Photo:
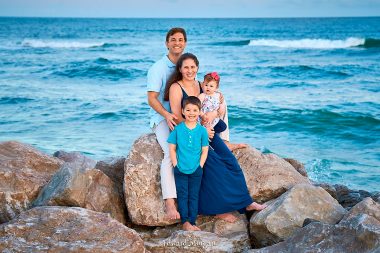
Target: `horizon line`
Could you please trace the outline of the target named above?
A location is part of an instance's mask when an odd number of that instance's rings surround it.
[[[288,18],[290,19],[294,18],[295,19],[300,18],[298,19],[309,18],[375,18],[380,17],[380,15],[378,16],[370,16],[372,15],[366,16],[367,15],[359,16],[361,15],[355,16],[293,16],[273,17],[269,17],[271,16],[265,17],[100,17],[92,16],[94,17],[88,16],[1,16],[0,14],[0,18],[65,18],[70,19],[74,18],[87,19],[284,19]]]

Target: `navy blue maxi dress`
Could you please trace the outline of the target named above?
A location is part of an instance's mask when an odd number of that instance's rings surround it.
[[[216,134],[210,144],[207,158],[203,168],[203,174],[199,198],[198,214],[211,215],[221,214],[234,211],[244,212],[246,207],[252,203],[253,201],[249,194],[244,175],[235,157],[225,144],[218,134]],[[182,100],[188,97],[188,96],[180,84],[183,95]]]

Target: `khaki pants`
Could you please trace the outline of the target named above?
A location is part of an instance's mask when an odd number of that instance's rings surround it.
[[[161,184],[163,199],[170,199],[177,198],[176,188],[174,175],[173,168],[169,153],[169,145],[167,141],[170,133],[170,130],[165,120],[162,120],[159,124],[154,126],[152,130],[155,134],[158,142],[162,149],[164,154],[164,157],[161,164],[160,171],[161,180]]]

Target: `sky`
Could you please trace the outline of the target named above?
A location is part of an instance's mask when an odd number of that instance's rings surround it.
[[[137,17],[150,18],[190,18],[247,17],[257,18],[264,17],[327,17],[362,16],[380,16],[380,0],[0,0],[0,16],[52,17],[118,17],[133,18]]]

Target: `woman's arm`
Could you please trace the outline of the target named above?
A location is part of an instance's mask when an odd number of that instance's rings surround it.
[[[176,149],[176,145],[174,144],[169,143],[169,150],[170,158],[174,167],[177,166],[178,160],[177,162]]]
[[[182,97],[182,93],[181,89],[178,84],[172,84],[169,91],[169,98],[171,110],[173,114],[178,118],[175,120],[177,124],[183,121],[184,121],[184,118],[182,116],[182,108],[181,103]]]
[[[203,148],[202,146],[202,151],[200,161],[200,165],[203,169],[204,165],[204,164],[207,158],[208,152],[208,148],[209,148],[208,146],[204,146]]]

